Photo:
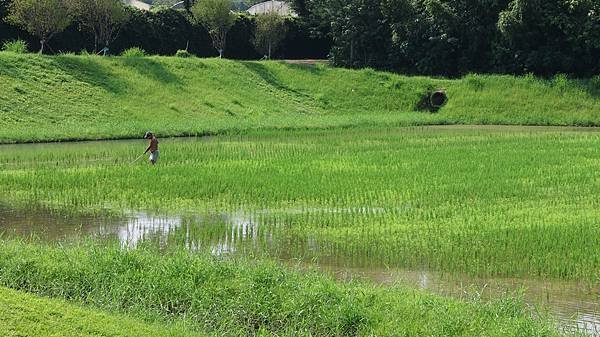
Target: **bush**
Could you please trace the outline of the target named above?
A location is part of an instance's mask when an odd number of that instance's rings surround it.
[[[146,56],[146,52],[142,49],[138,47],[134,47],[132,48],[126,49],[126,50],[122,52],[121,56],[128,57],[142,57]]]
[[[27,53],[28,49],[28,45],[25,41],[18,39],[20,40],[14,40],[5,42],[2,47],[2,51],[17,53],[22,54]]]
[[[186,50],[178,50],[175,55],[177,57],[184,58],[188,58],[194,56]]]

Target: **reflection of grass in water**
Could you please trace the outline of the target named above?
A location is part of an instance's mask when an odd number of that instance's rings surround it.
[[[366,129],[339,131],[259,132],[243,136],[225,136],[197,141],[163,140],[161,161],[155,168],[143,163],[130,164],[131,158],[144,147],[145,142],[7,147],[0,154],[0,165],[8,163],[10,168],[0,171],[0,193],[8,200],[43,203],[76,211],[104,206],[113,209],[149,209],[170,212],[219,212],[232,214],[242,210],[262,217],[258,223],[265,222],[265,233],[285,234],[301,243],[324,246],[320,255],[334,254],[399,266],[464,272],[479,275],[546,277],[595,281],[600,270],[598,184],[595,174],[600,158],[600,138],[596,132],[559,130],[414,128],[391,130]],[[222,235],[225,228],[197,228],[198,236],[214,234],[201,232],[215,230],[215,235]],[[284,253],[286,241],[282,241],[278,253]]]
[[[245,259],[219,259],[205,254],[178,250],[159,255],[151,249],[123,250],[118,247],[83,244],[67,247],[58,247],[39,244],[26,244],[15,241],[0,241],[0,285],[23,290],[40,295],[60,298],[111,311],[124,312],[147,321],[170,321],[191,330],[227,336],[269,335],[288,336],[308,335],[317,336],[390,336],[400,331],[407,336],[482,336],[555,336],[554,328],[543,321],[532,319],[531,313],[517,300],[507,298],[489,303],[477,301],[458,301],[400,287],[380,288],[358,283],[342,284],[315,273],[298,274],[269,262],[258,262]]]
[[[288,245],[285,238],[288,233],[277,230],[276,226],[272,226],[264,216],[250,215],[242,213],[231,213],[233,214],[183,216],[180,226],[166,233],[156,233],[145,238],[142,244],[151,247],[160,247],[165,250],[185,248],[192,251],[208,252],[217,256],[228,256],[232,254],[246,256],[282,256],[292,251]],[[302,251],[295,251],[297,255]]]
[[[193,251],[206,251],[210,252],[211,249],[230,236],[232,232],[231,225],[217,217],[209,216],[201,218],[195,217],[183,217],[181,227],[169,232],[166,239],[169,245],[176,249],[179,247],[184,247]],[[157,240],[162,240],[162,238],[157,238]]]

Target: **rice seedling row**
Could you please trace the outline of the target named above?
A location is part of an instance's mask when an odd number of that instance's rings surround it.
[[[7,146],[0,147],[0,191],[4,200],[16,205],[38,205],[75,212],[131,211],[138,210],[169,214],[245,214],[254,221],[234,230],[226,226],[214,230],[239,243],[252,236],[274,255],[324,259],[341,255],[353,264],[386,265],[493,276],[571,279],[597,283],[600,267],[599,180],[595,173],[600,163],[600,134],[593,130],[510,128],[451,128],[420,127],[396,129],[370,129],[254,132],[246,135],[224,136],[202,139],[162,139],[159,166],[131,162],[145,145],[142,141],[74,144]],[[199,223],[195,241],[201,242],[208,230]],[[187,240],[195,233],[185,233]]]

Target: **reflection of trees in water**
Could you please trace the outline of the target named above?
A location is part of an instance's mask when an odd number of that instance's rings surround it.
[[[193,250],[206,250],[218,255],[233,253],[239,251],[245,251],[249,248],[259,250],[260,235],[259,230],[259,224],[253,217],[240,213],[230,214],[189,215],[170,218],[154,218],[150,221],[146,220],[142,221],[145,232],[143,235],[129,236],[137,241],[129,240],[125,243],[129,246],[134,246],[141,242],[163,248],[169,246],[182,247]]]

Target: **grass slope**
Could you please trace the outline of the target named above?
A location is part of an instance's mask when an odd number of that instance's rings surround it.
[[[241,62],[212,59],[186,59],[166,57],[126,58],[121,57],[20,55],[2,52],[0,56],[0,142],[12,142],[139,137],[146,129],[153,129],[161,135],[196,135],[261,128],[320,128],[362,125],[399,125],[460,123],[566,125],[600,125],[600,78],[585,80],[569,80],[561,76],[548,80],[525,77],[471,75],[459,80],[441,80],[422,77],[408,77],[366,69],[358,71],[318,66],[293,65],[276,62]],[[437,115],[415,112],[414,108],[421,96],[429,88],[446,88],[451,101]]]
[[[220,260],[205,254],[179,250],[161,254],[149,249],[125,250],[115,247],[100,247],[85,245],[60,247],[0,240],[0,284],[33,293],[60,298],[101,308],[126,312],[141,318],[168,320],[219,336],[482,336],[557,336],[552,325],[541,318],[534,319],[531,313],[521,302],[508,298],[492,302],[454,300],[400,287],[381,288],[359,283],[342,284],[315,273],[301,274],[287,270],[272,263],[247,260]]]
[[[67,303],[63,300],[43,298],[9,289],[0,287],[0,335],[6,337],[56,337],[60,336],[83,337],[172,337],[201,336],[197,333],[182,332],[163,325],[149,324],[120,315],[105,313]]]

